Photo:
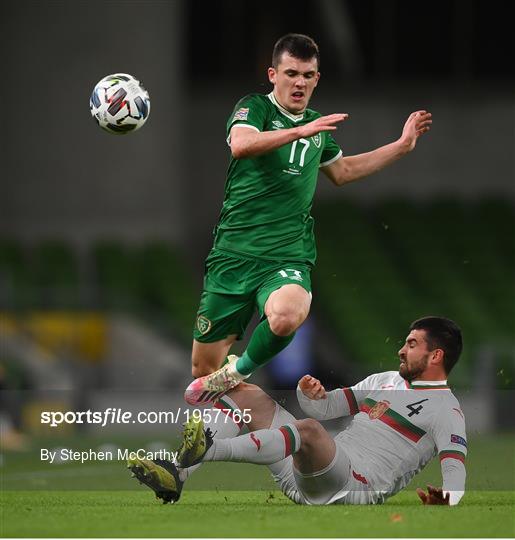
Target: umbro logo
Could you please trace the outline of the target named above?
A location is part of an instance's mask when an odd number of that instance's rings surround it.
[[[283,123],[282,122],[278,120],[275,120],[271,122],[273,123],[274,129],[281,129],[285,127]]]
[[[363,476],[361,474],[357,473],[353,470],[352,471],[353,477],[358,481],[366,485],[368,484],[368,480]]]

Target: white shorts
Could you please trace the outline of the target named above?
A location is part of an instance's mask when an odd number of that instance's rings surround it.
[[[300,472],[294,467],[292,455],[279,462],[269,466],[272,475],[284,494],[297,504],[316,505],[343,504],[377,504],[381,499],[379,494],[372,489],[369,485],[364,471],[353,468],[352,461],[341,442],[335,440],[336,448],[336,455],[330,464],[322,470],[314,473],[306,474]],[[277,404],[276,412],[271,427],[275,427],[294,420],[293,416]],[[286,414],[292,417],[287,419]]]

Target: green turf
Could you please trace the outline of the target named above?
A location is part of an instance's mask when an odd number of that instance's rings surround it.
[[[180,502],[173,506],[159,504],[152,499],[150,492],[143,488],[136,492],[50,492],[46,491],[4,492],[2,496],[2,535],[12,537],[273,537],[418,537],[509,537],[515,534],[513,492],[469,492],[457,508],[420,506],[413,491],[401,493],[381,506],[346,506],[308,507],[294,505],[278,492],[195,491],[185,492]]]
[[[148,489],[131,480],[124,464],[117,461],[53,465],[42,463],[38,456],[39,448],[61,446],[77,448],[95,448],[101,441],[85,437],[62,438],[51,440],[33,440],[31,449],[26,452],[4,452],[0,469],[1,505],[0,534],[4,537],[233,537],[365,537],[369,536],[384,537],[511,537],[515,536],[515,491],[514,458],[515,438],[512,434],[476,435],[471,436],[467,464],[467,493],[458,508],[423,507],[413,490],[428,483],[440,485],[441,479],[438,460],[434,460],[404,491],[380,506],[354,507],[347,506],[313,507],[298,507],[278,493],[266,467],[235,463],[207,463],[187,483],[180,503],[174,506],[159,504]],[[133,448],[145,446],[145,441],[117,439],[116,444]]]

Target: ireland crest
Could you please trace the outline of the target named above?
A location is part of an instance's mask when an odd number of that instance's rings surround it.
[[[205,317],[201,315],[200,314],[197,318],[196,324],[197,328],[202,335],[204,335],[208,333],[211,328],[212,324],[210,320]]]
[[[322,140],[321,139],[321,134],[319,133],[317,134],[312,136],[311,138],[313,142],[317,148],[320,148]]]

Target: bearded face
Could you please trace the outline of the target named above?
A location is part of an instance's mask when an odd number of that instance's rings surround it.
[[[431,353],[428,349],[424,330],[412,330],[406,339],[405,343],[398,353],[400,361],[399,374],[406,380],[410,382],[418,378],[424,373],[427,368]]]

